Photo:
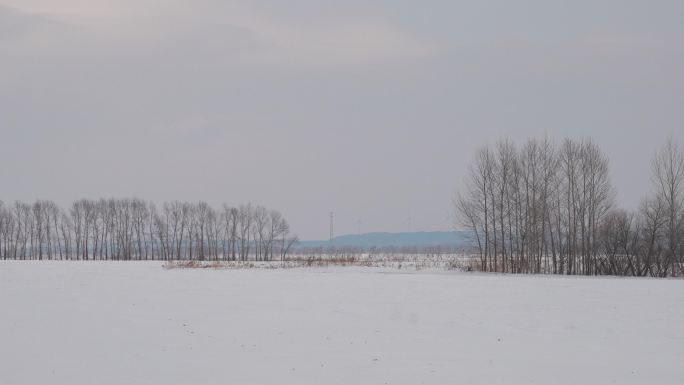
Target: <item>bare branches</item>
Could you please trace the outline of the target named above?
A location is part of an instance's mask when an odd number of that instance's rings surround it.
[[[477,152],[464,187],[454,200],[454,207],[460,225],[471,230],[481,259],[481,270],[524,273],[644,275],[662,276],[683,274],[684,265],[684,152],[671,141],[654,157],[652,166],[655,191],[635,214],[613,209],[614,191],[610,182],[608,158],[590,138],[579,141],[566,139],[557,147],[547,139],[531,139],[518,149],[507,140],[499,142],[495,149],[484,148]]]
[[[656,155],[652,162],[652,168],[655,191],[655,199],[660,200],[665,212],[664,230],[667,238],[666,251],[666,263],[670,265],[671,274],[682,272],[684,259],[682,255],[684,247],[684,152],[671,138],[665,146]]]
[[[69,259],[92,260],[162,260],[183,259],[206,260],[235,260],[238,252],[240,259],[271,260],[275,254],[284,258],[290,248],[296,241],[296,236],[291,236],[289,225],[279,212],[250,204],[234,208],[223,205],[221,210],[216,210],[205,202],[191,203],[177,201],[163,204],[160,211],[151,203],[138,199],[113,199],[87,200],[83,199],[73,203],[67,212],[51,201],[37,201],[32,204],[17,202],[9,208],[0,200],[0,259]]]

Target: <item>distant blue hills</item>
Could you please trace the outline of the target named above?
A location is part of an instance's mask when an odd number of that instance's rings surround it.
[[[469,236],[469,232],[465,231],[433,231],[431,232],[406,232],[398,233],[378,232],[359,234],[342,235],[334,238],[332,242],[328,241],[301,241],[297,244],[297,248],[339,247],[357,247],[365,249],[376,247],[380,248],[385,247],[417,247],[440,246],[465,247],[470,244]]]

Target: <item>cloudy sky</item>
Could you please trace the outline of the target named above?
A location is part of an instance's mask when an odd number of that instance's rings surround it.
[[[345,0],[232,1],[206,0],[0,0],[0,200],[52,199],[64,205],[77,198],[137,196],[159,202],[176,199],[235,204],[249,201],[280,209],[303,239],[327,238],[329,211],[335,211],[337,234],[364,231],[442,230],[450,228],[450,200],[464,176],[466,166],[477,148],[505,136],[520,142],[531,136],[570,137],[592,136],[609,154],[620,205],[634,207],[649,188],[649,158],[670,135],[684,144],[684,1],[575,0],[463,1]]]

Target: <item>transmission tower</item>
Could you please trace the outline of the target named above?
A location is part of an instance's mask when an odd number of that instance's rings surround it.
[[[330,213],[330,242],[332,243],[334,236],[334,215],[332,211]]]

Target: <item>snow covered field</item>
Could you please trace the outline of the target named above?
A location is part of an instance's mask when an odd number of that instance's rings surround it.
[[[487,275],[450,272],[410,272],[373,268],[348,268],[261,270],[163,269],[160,262],[33,262],[1,261],[0,266],[0,385],[62,384],[67,385],[118,384],[346,384],[681,384],[684,379],[684,280],[674,280]]]

